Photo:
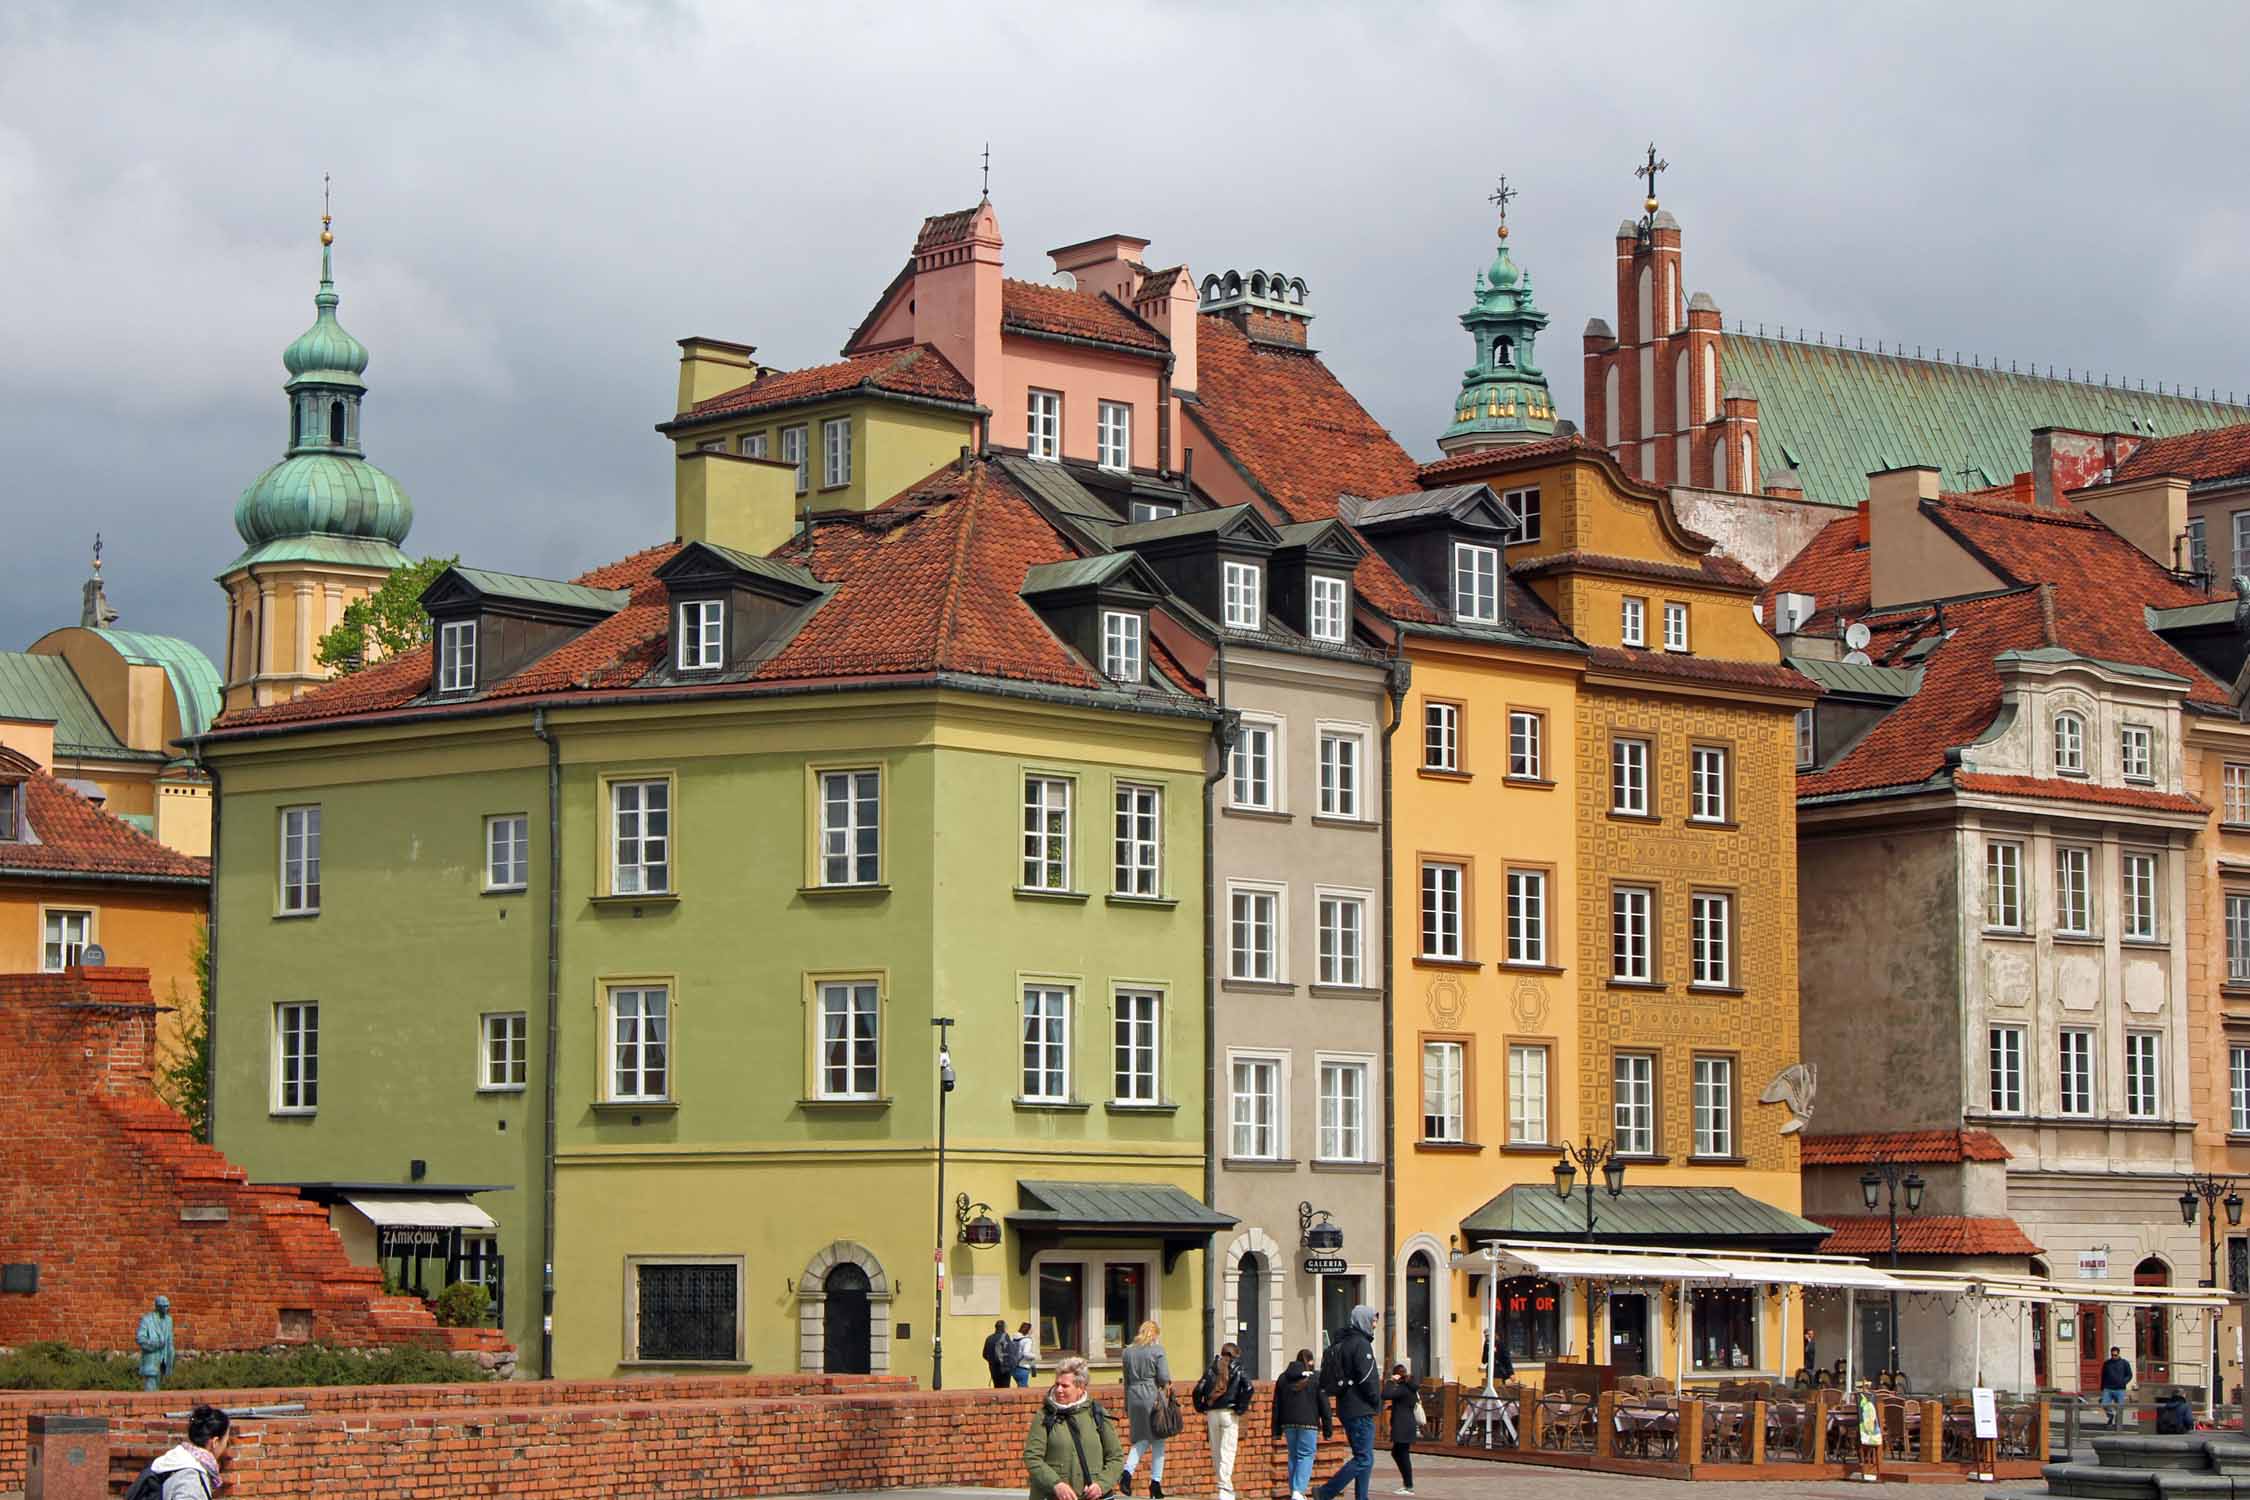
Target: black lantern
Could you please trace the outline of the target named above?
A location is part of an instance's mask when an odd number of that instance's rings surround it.
[[[1882,1176],[1871,1170],[1862,1175],[1858,1182],[1862,1190],[1864,1206],[1871,1212],[1877,1208],[1884,1183]]]
[[[1301,1202],[1299,1210],[1301,1247],[1309,1252],[1332,1253],[1343,1249],[1344,1235],[1342,1229],[1333,1223],[1329,1211],[1315,1208],[1308,1202]]]
[[[1574,1190],[1576,1170],[1569,1157],[1566,1155],[1559,1159],[1553,1169],[1554,1183],[1557,1197],[1565,1201],[1569,1200]]]
[[[2223,1202],[2229,1225],[2236,1228],[2241,1224],[2244,1205],[2244,1200],[2238,1192],[2230,1190]]]
[[[1909,1214],[1918,1214],[1921,1210],[1926,1183],[1917,1173],[1909,1172],[1903,1182],[1907,1207]]]
[[[1617,1197],[1622,1195],[1625,1170],[1625,1163],[1613,1155],[1603,1166],[1602,1173],[1606,1190],[1611,1197]]]
[[[959,1241],[974,1248],[988,1248],[1000,1244],[1002,1236],[1000,1226],[991,1215],[990,1205],[980,1202],[973,1203],[964,1192],[956,1200],[956,1217]]]
[[[2182,1193],[2178,1199],[2184,1223],[2192,1226],[2196,1221],[2197,1195],[2190,1189]]]

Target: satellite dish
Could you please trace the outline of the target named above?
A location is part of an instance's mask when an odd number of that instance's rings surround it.
[[[1871,658],[1863,651],[1854,650],[1845,654],[1841,659],[1844,664],[1857,665],[1871,665]]]
[[[1854,622],[1846,627],[1844,638],[1847,646],[1856,652],[1864,649],[1871,641],[1871,630],[1862,622]]]

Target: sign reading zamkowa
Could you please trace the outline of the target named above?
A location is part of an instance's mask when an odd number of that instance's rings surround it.
[[[1306,1255],[1302,1261],[1302,1269],[1304,1273],[1317,1275],[1344,1274],[1348,1268],[1346,1261],[1343,1257]]]
[[[378,1229],[378,1256],[386,1257],[448,1251],[452,1230],[432,1227],[399,1227],[385,1226]]]

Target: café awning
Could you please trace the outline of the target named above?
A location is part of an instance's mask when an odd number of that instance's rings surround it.
[[[1071,1237],[1098,1236],[1160,1240],[1167,1273],[1186,1250],[1207,1248],[1212,1233],[1237,1226],[1239,1219],[1216,1211],[1174,1185],[1130,1182],[1018,1180],[1019,1207],[1005,1215],[1006,1224],[1015,1232],[1020,1265],[1027,1274],[1037,1251],[1057,1247]]]
[[[1595,1235],[1586,1237],[1582,1199],[1562,1200],[1544,1184],[1514,1184],[1461,1221],[1462,1238],[1472,1246],[1491,1240],[1567,1242],[1580,1248],[1707,1250],[1715,1252],[1814,1252],[1831,1232],[1827,1227],[1730,1187],[1630,1187],[1620,1198],[1597,1197]]]
[[[414,1198],[345,1194],[342,1200],[379,1228],[448,1229],[490,1230],[497,1228],[497,1221],[487,1212],[466,1198]]]

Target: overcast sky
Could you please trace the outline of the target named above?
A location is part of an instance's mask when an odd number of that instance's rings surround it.
[[[1612,234],[1641,197],[1631,170],[1651,137],[1671,164],[1660,195],[1685,226],[1687,281],[1735,317],[2250,392],[2250,211],[2240,187],[2250,26],[2239,3],[2126,10],[2088,4],[1283,6],[480,4],[457,15],[405,6],[0,4],[0,648],[75,619],[91,533],[105,532],[111,597],[128,627],[186,636],[217,655],[225,621],[213,575],[234,557],[233,500],[283,448],[282,347],[311,321],[322,172],[334,173],[340,318],[371,350],[365,444],[416,503],[408,551],[563,577],[670,534],[672,462],[651,425],[671,413],[680,335],[738,338],[782,368],[827,361],[905,257],[921,217],[973,203],[986,138],[1011,274],[1046,275],[1045,248],[1116,230],[1149,238],[1151,262],[1285,270],[1310,282],[1313,343],[1410,452],[1432,456],[1469,348],[1455,321],[1490,250],[1493,176],[1518,186],[1513,243],[1554,323],[1539,349],[1565,416],[1580,414],[1579,330],[1613,310]]]

